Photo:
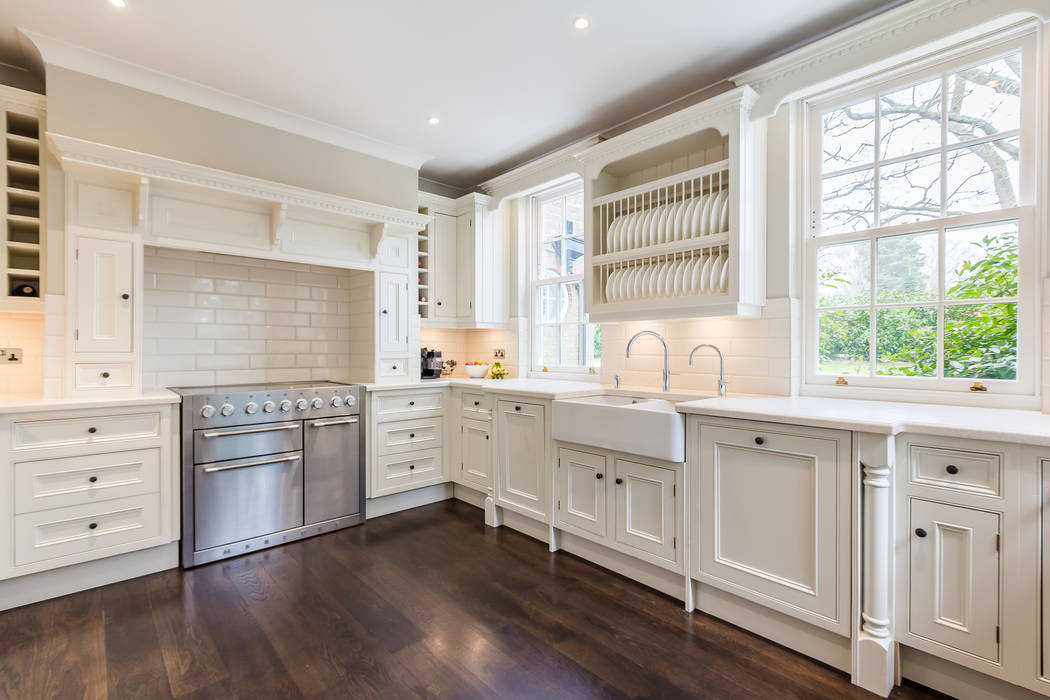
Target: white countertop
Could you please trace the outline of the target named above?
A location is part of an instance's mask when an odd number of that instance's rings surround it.
[[[99,408],[176,403],[180,402],[180,397],[167,389],[149,392],[138,392],[120,393],[98,397],[76,397],[53,399],[17,399],[9,401],[6,397],[0,397],[0,414],[21,413],[62,410]]]
[[[728,397],[677,403],[677,409],[683,413],[768,421],[818,427],[827,427],[884,434],[917,433],[964,438],[1006,441],[1035,445],[1050,446],[1050,416],[1036,411],[856,400],[813,397]]]
[[[600,394],[609,391],[596,382],[592,382],[551,379],[514,378],[504,379],[483,379],[452,378],[436,380],[425,380],[408,384],[392,385],[363,384],[364,388],[369,392],[407,390],[448,387],[469,388],[489,392],[531,396],[548,399],[568,398]]]

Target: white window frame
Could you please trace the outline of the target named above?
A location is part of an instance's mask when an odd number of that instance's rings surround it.
[[[803,184],[804,219],[801,223],[804,265],[803,282],[802,394],[828,396],[1007,406],[1037,408],[1041,352],[1039,275],[1041,255],[1039,236],[1044,141],[1039,134],[1045,96],[1037,30],[1030,25],[1019,31],[984,38],[859,82],[852,80],[849,87],[827,92],[802,100]],[[938,310],[938,328],[943,328],[943,308],[955,302],[944,301],[944,229],[1016,219],[1019,231],[1017,380],[981,380],[989,392],[970,392],[974,379],[847,375],[845,386],[836,384],[837,376],[818,374],[818,319],[817,249],[828,244],[872,240],[870,322],[875,324],[875,304],[875,239],[889,235],[925,231],[938,231],[938,300],[898,306],[934,305]],[[822,216],[822,113],[872,97],[1018,50],[1022,51],[1022,104],[1020,138],[1024,155],[1020,162],[1018,206],[1013,208],[823,236],[817,236]],[[943,369],[943,332],[938,335],[938,368]],[[871,358],[877,353],[872,329]],[[958,300],[964,304],[987,300]]]
[[[565,366],[543,365],[538,362],[536,355],[538,322],[537,287],[566,282],[579,281],[583,292],[584,274],[572,275],[542,279],[537,278],[537,269],[542,243],[540,227],[541,223],[539,211],[542,202],[584,190],[583,180],[575,179],[569,183],[533,193],[528,199],[528,253],[527,286],[529,317],[528,327],[529,377],[553,378],[562,377],[579,380],[588,379],[598,380],[599,376],[596,366],[587,365],[577,366]],[[586,339],[587,314],[584,310],[582,325]],[[585,303],[581,297],[581,304]]]

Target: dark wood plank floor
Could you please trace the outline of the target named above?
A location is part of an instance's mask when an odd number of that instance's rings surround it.
[[[529,698],[847,698],[874,697],[850,685],[845,675],[708,616],[683,613],[680,603],[567,554],[549,555],[545,545],[510,530],[485,528],[481,511],[459,502],[449,501],[373,520],[363,526],[185,572],[169,571],[0,614],[0,698],[366,698],[370,697]],[[896,698],[942,697],[917,686],[896,689]]]

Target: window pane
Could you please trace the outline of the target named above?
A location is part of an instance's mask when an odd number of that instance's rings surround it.
[[[557,320],[557,290],[556,285],[551,284],[536,287],[536,303],[537,323],[555,323]]]
[[[541,244],[540,253],[540,259],[538,263],[538,279],[542,280],[564,276],[562,253],[564,245],[564,240],[553,240]]]
[[[1017,206],[1018,202],[1019,174],[1019,138],[1015,137],[969,146],[947,151],[948,189],[947,214],[952,215],[989,211]]]
[[[869,169],[854,173],[824,178],[822,184],[823,211],[821,233],[828,234],[866,230],[874,225],[874,169]]]
[[[583,217],[584,211],[583,193],[582,190],[573,194],[569,195],[565,198],[566,214],[565,235],[580,239],[582,243],[584,227]]]
[[[957,142],[996,134],[1020,128],[1021,96],[1021,53],[1017,52],[996,60],[954,73],[948,77],[948,134],[949,142]]]
[[[560,366],[582,366],[584,362],[584,326],[580,324],[566,324],[560,326],[561,350]]]
[[[584,243],[582,238],[568,238],[563,241],[566,260],[566,274],[573,275],[584,274]]]
[[[818,306],[846,306],[870,303],[870,241],[859,241],[850,243],[830,245],[819,248],[817,254],[818,298]]]
[[[954,305],[945,308],[945,335],[944,342],[945,364],[945,376],[972,379],[998,379],[1015,380],[1017,372],[1017,305],[1013,303]]]
[[[887,226],[915,222],[941,217],[940,166],[941,156],[937,154],[884,166],[880,170],[880,226]]]
[[[823,174],[873,162],[874,153],[875,122],[874,117],[874,100],[868,100],[840,109],[825,113],[822,118],[823,138]]]
[[[601,367],[601,328],[600,324],[587,324],[586,329],[586,351],[588,355],[586,364],[591,367]]]
[[[541,232],[542,240],[546,241],[552,238],[564,235],[564,213],[563,198],[559,197],[541,203],[540,220]]]
[[[880,375],[936,376],[937,364],[937,309],[931,306],[905,308],[879,309],[876,316],[876,373]]]
[[[562,323],[578,323],[582,321],[583,316],[582,291],[582,287],[579,281],[560,283],[561,297],[559,301],[558,321]]]
[[[1012,221],[964,228],[947,229],[945,241],[945,279],[946,299],[971,299],[1014,296],[1018,294],[1018,225],[1016,221]]]
[[[820,313],[818,323],[819,331],[818,370],[819,374],[844,375],[870,375],[869,362],[869,347],[870,343],[869,312],[865,310],[845,310]]]
[[[880,148],[879,159],[883,160],[940,147],[941,143],[941,78],[932,80],[883,95],[880,100]]]
[[[536,361],[538,365],[545,366],[556,366],[558,362],[557,338],[558,326],[541,326],[536,328],[535,339],[535,345]]]
[[[879,238],[877,242],[876,303],[897,303],[921,301],[932,301],[937,299],[938,279],[937,268],[938,260],[936,231]]]

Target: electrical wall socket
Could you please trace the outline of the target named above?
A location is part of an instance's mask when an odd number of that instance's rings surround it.
[[[496,348],[493,353],[494,359],[501,360],[505,359],[505,350],[501,348]]]
[[[0,348],[0,363],[13,364],[21,364],[23,360],[22,355],[22,348]]]

